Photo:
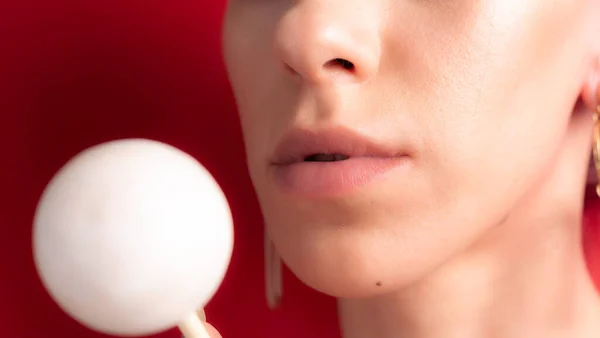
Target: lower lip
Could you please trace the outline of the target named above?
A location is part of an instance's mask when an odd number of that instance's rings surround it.
[[[392,169],[405,165],[408,159],[407,157],[382,158],[376,157],[357,157],[341,161],[331,162],[301,162],[275,166],[275,174],[277,183],[285,193],[315,197],[325,197],[339,195],[350,192],[355,189],[381,178]]]

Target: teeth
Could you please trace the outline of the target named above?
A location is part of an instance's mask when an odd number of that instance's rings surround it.
[[[314,154],[305,158],[305,161],[310,162],[329,162],[340,161],[348,159],[349,157],[345,155],[339,154]]]

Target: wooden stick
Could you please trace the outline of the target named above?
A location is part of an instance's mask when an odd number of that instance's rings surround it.
[[[210,336],[204,325],[202,320],[200,318],[197,313],[192,313],[186,317],[178,326],[180,330],[185,338],[210,338]]]
[[[207,321],[205,311],[203,309],[199,309],[196,313],[198,317],[199,317],[202,322],[206,322]]]

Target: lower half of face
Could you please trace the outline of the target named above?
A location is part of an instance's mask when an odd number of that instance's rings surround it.
[[[301,0],[294,8],[275,0],[251,1],[231,0],[225,26],[225,56],[242,123],[251,174],[271,238],[284,261],[299,278],[316,289],[338,297],[364,297],[406,286],[427,274],[474,243],[502,221],[556,158],[577,96],[586,56],[587,34],[583,18],[588,1],[502,0],[452,1],[444,6],[412,1],[348,0],[330,8],[316,0]],[[325,71],[315,68],[337,58],[351,61],[357,72],[375,69],[371,75],[359,80],[347,67]],[[361,41],[351,42],[355,27],[360,28]],[[332,27],[341,38],[326,39]],[[301,40],[294,32],[301,32],[312,39]],[[297,44],[285,44],[285,39],[299,39]],[[361,50],[379,46],[378,53]]]

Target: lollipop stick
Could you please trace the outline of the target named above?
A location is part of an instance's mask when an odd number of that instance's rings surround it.
[[[179,324],[179,328],[185,338],[210,338],[210,336],[204,325],[202,321],[196,313],[191,313]]]

